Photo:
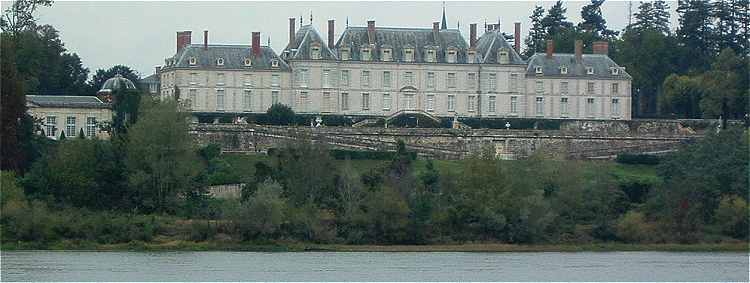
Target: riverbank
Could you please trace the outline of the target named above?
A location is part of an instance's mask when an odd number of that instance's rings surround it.
[[[644,251],[685,252],[750,252],[750,245],[746,242],[719,243],[679,244],[636,244],[614,243],[598,243],[574,245],[570,244],[548,244],[526,245],[491,243],[414,245],[350,245],[295,243],[254,243],[209,241],[199,242],[177,240],[165,242],[144,242],[136,241],[119,244],[99,244],[83,241],[63,241],[50,244],[41,244],[24,242],[14,243],[5,243],[1,246],[3,251],[16,250],[86,250],[109,251],[243,251],[266,252],[301,252],[312,251],[335,252],[592,252]]]

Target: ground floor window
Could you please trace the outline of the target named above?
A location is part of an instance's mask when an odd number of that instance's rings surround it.
[[[66,120],[66,133],[65,133],[67,137],[72,137],[76,136],[76,117],[72,116],[68,116]]]
[[[566,97],[560,99],[560,112],[563,117],[568,115],[568,98],[564,98]]]
[[[383,110],[390,110],[391,106],[391,98],[390,94],[386,93],[384,94],[383,95]]]
[[[511,96],[510,99],[510,113],[515,114],[517,114],[518,106],[518,97],[516,96]]]
[[[341,106],[341,110],[349,110],[349,98],[348,93],[341,93],[341,98],[340,102]]]
[[[619,116],[620,114],[620,108],[619,99],[617,98],[613,98],[612,101],[611,107],[611,111],[613,116]]]
[[[50,116],[46,117],[46,124],[45,122],[46,130],[46,135],[49,137],[55,137],[56,135],[56,128],[57,130],[56,123],[56,117],[54,116]]]
[[[595,115],[595,102],[594,98],[587,98],[586,103],[586,108],[585,108],[587,116],[592,117]]]
[[[490,96],[488,100],[488,110],[491,114],[492,113],[496,112],[496,97],[494,96]]]
[[[427,101],[426,110],[429,111],[434,111],[434,109],[435,95],[429,94],[431,95],[427,95]]]
[[[368,93],[362,93],[362,110],[369,110],[370,108],[370,94]]]
[[[542,97],[537,97],[536,100],[536,115],[539,116],[543,116],[544,114],[544,98]]]
[[[473,112],[476,111],[476,96],[468,96],[468,110],[469,112]]]
[[[448,111],[453,112],[455,111],[455,95],[448,95],[447,98],[447,107]]]
[[[87,117],[87,121],[86,134],[88,137],[92,137],[96,135],[96,132],[97,122],[95,117]]]

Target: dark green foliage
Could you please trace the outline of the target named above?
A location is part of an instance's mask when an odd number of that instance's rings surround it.
[[[636,164],[655,165],[660,162],[660,158],[656,155],[638,154],[634,154],[625,153],[621,154],[618,154],[615,160],[619,163],[626,164]]]
[[[133,82],[136,88],[140,88],[140,75],[136,71],[132,69],[128,66],[122,65],[116,65],[108,69],[98,69],[91,79],[90,83],[91,95],[95,95],[102,87],[107,80],[112,78],[119,74],[125,78]]]
[[[521,119],[517,118],[499,119],[490,119],[468,118],[461,118],[459,121],[473,128],[505,129],[506,129],[506,123],[510,123],[510,129],[527,129],[550,130],[559,130],[562,122],[561,120],[537,119]]]
[[[295,122],[295,114],[293,110],[289,107],[283,104],[278,103],[273,105],[267,110],[265,119],[268,124],[273,125],[289,125]]]
[[[347,159],[354,160],[391,160],[398,154],[393,152],[379,151],[356,151],[352,150],[333,149],[331,152],[332,157],[338,160],[343,160]],[[416,159],[416,152],[410,152],[409,155],[411,155],[411,159]]]

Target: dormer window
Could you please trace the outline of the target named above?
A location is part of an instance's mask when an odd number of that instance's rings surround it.
[[[223,66],[224,64],[224,60],[223,58],[219,58],[216,60],[216,64],[219,66]]]
[[[450,63],[456,63],[457,59],[457,51],[452,49],[453,50],[449,50],[447,56],[447,62]]]
[[[312,46],[311,51],[310,50],[311,54],[310,55],[311,59],[321,59],[321,51],[320,46]]]
[[[560,69],[560,73],[563,74],[568,74],[568,70],[567,66],[561,66]]]
[[[435,62],[436,60],[436,54],[435,50],[429,49],[425,52],[425,62]]]
[[[245,58],[244,60],[244,64],[247,68],[248,67],[252,66],[252,62],[250,58]]]
[[[392,49],[388,48],[390,49],[382,49],[381,53],[382,53],[381,57],[382,61],[392,61]]]
[[[189,62],[190,65],[196,65],[197,61],[198,60],[194,57],[190,57]]]
[[[613,67],[611,69],[611,74],[614,75],[619,75],[619,68]]]
[[[468,63],[475,63],[476,59],[476,51],[475,51],[471,50],[473,51],[468,51],[467,56],[468,57],[467,59]]]
[[[277,59],[273,59],[271,62],[272,67],[277,68],[279,67],[279,61]]]
[[[498,51],[498,63],[501,64],[508,64],[509,62],[509,54],[507,50],[508,49],[502,49]]]
[[[407,62],[413,62],[414,60],[414,49],[410,49],[410,48],[404,50],[404,61]]]
[[[589,75],[593,75],[594,73],[594,68],[592,67],[586,67],[587,74]]]
[[[543,70],[541,66],[535,66],[535,73],[538,74],[542,74],[543,72]]]
[[[340,52],[341,52],[341,60],[342,60],[346,61],[351,59],[351,53],[350,48],[346,47],[348,48],[342,48]]]
[[[363,61],[370,61],[371,59],[371,50],[368,48],[362,48],[360,52],[360,59]]]

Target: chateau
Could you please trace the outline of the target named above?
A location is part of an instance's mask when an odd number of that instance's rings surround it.
[[[546,53],[538,53],[525,60],[520,57],[520,23],[515,24],[514,36],[507,36],[498,25],[488,25],[477,38],[477,24],[471,24],[468,43],[458,29],[447,29],[444,14],[442,23],[436,22],[429,28],[379,27],[374,20],[361,27],[347,26],[338,39],[334,38],[334,20],[328,20],[327,38],[323,38],[312,25],[297,26],[295,18],[289,18],[289,42],[279,55],[268,46],[260,45],[260,32],[253,32],[251,45],[223,45],[209,44],[208,31],[204,31],[203,44],[192,44],[192,31],[177,32],[176,54],[166,59],[160,71],[160,97],[173,97],[178,90],[180,101],[196,116],[221,113],[237,117],[251,113],[264,113],[274,103],[284,103],[300,114],[381,117],[417,112],[425,115],[442,118],[454,117],[576,119],[631,120],[631,77],[607,55],[607,42],[594,42],[592,54],[583,54],[583,42],[576,41],[574,54],[555,53],[553,42],[548,42]]]

